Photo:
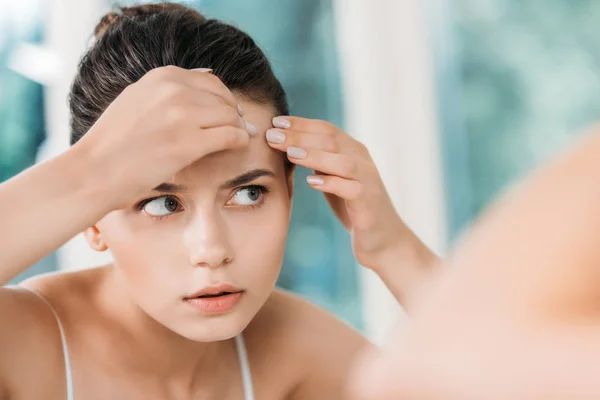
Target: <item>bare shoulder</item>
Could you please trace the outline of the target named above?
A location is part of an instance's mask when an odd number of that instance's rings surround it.
[[[41,295],[55,308],[62,309],[68,304],[72,304],[73,296],[83,296],[91,291],[94,284],[101,280],[101,276],[105,273],[106,267],[95,268],[68,272],[49,273],[36,276],[22,282],[19,286],[35,291]]]
[[[64,371],[64,361],[59,328],[52,310],[38,295],[24,288],[39,289],[35,279],[30,280],[18,286],[0,288],[0,353],[0,378],[2,385],[0,392],[5,391],[9,398],[31,398],[35,396],[47,398],[58,398],[65,395],[64,388],[56,382],[65,382]],[[36,384],[31,386],[31,376],[36,376]]]
[[[363,350],[371,345],[362,335],[330,313],[296,295],[280,290],[276,290],[248,328],[247,339],[252,347],[260,349],[262,358],[266,351],[278,358],[271,363],[282,363],[282,368],[294,375],[287,378],[295,381],[289,398],[300,399],[321,399],[342,398],[347,377],[355,357]]]
[[[7,392],[10,398],[65,398],[65,370],[62,343],[55,312],[62,318],[65,314],[64,304],[73,299],[74,291],[81,290],[76,283],[84,281],[85,272],[75,272],[73,273],[56,273],[37,276],[29,279],[16,286],[0,288],[0,355],[0,385],[0,393]],[[36,385],[31,385],[31,376],[36,376]]]

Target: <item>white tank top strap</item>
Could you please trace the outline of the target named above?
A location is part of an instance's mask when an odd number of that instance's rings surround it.
[[[241,332],[239,335],[235,337],[235,341],[241,370],[242,380],[245,400],[255,400],[254,396],[254,392],[251,374],[245,342]]]
[[[20,287],[38,296],[49,308],[55,317],[59,330],[61,338],[65,366],[65,370],[67,393],[67,400],[74,400],[73,381],[67,342],[63,326],[56,310],[47,300],[43,295],[33,289],[20,286]],[[239,335],[235,337],[235,342],[240,366],[245,400],[255,400],[251,373],[245,343],[242,332]]]
[[[56,320],[59,330],[61,338],[64,359],[65,369],[66,382],[67,394],[67,400],[74,400],[72,374],[68,349],[66,337],[63,326],[59,317],[54,307],[49,303],[45,297],[35,290],[21,286],[18,287],[25,289],[39,297],[51,310]]]

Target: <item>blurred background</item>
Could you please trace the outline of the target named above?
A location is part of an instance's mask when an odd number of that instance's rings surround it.
[[[247,31],[266,52],[288,93],[292,114],[332,121],[368,145],[401,216],[442,257],[457,237],[504,188],[565,147],[600,115],[600,35],[596,34],[600,13],[600,2],[590,0],[286,0],[199,0],[182,2]],[[35,164],[67,149],[69,130],[66,98],[77,64],[101,15],[116,4],[127,5],[134,1],[91,0],[0,0],[0,182]],[[402,313],[376,276],[356,265],[347,233],[335,219],[321,195],[305,186],[306,170],[298,170],[293,218],[280,286],[300,294],[330,310],[378,342]],[[107,254],[93,253],[79,236],[14,280],[13,284],[38,273],[94,266],[106,261]]]

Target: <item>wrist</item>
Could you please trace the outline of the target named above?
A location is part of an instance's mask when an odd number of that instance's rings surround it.
[[[390,241],[388,246],[381,250],[373,266],[368,266],[377,273],[382,273],[390,269],[396,270],[400,268],[406,269],[406,268],[422,270],[420,269],[427,269],[439,259],[402,221],[394,239]]]
[[[111,174],[107,172],[111,170],[110,162],[104,160],[89,147],[84,138],[63,154],[66,165],[70,166],[67,175],[78,189],[78,196],[83,201],[88,201],[93,204],[97,209],[97,213],[102,216],[121,207],[119,193],[122,192],[118,189],[116,180],[111,178]]]
[[[410,309],[415,301],[415,296],[422,292],[423,288],[435,273],[436,268],[439,263],[439,258],[422,242],[411,232],[409,232],[411,236],[398,241],[395,246],[390,247],[388,251],[381,255],[378,264],[373,270],[385,284],[394,296],[405,309]]]
[[[389,245],[377,258],[376,264],[369,267],[375,272],[385,281],[387,277],[399,277],[403,280],[409,281],[418,276],[427,274],[436,264],[439,259],[414,233],[405,227],[405,232]]]

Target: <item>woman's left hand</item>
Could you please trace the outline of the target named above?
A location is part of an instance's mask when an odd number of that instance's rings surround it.
[[[287,153],[289,160],[293,163],[316,171],[306,179],[311,187],[324,193],[335,214],[351,234],[354,253],[361,264],[378,272],[383,260],[390,259],[387,254],[395,254],[400,246],[404,246],[406,241],[416,239],[398,215],[386,190],[376,167],[365,146],[329,122],[287,116],[274,118],[273,123],[275,128],[267,131],[267,141],[271,147]]]

